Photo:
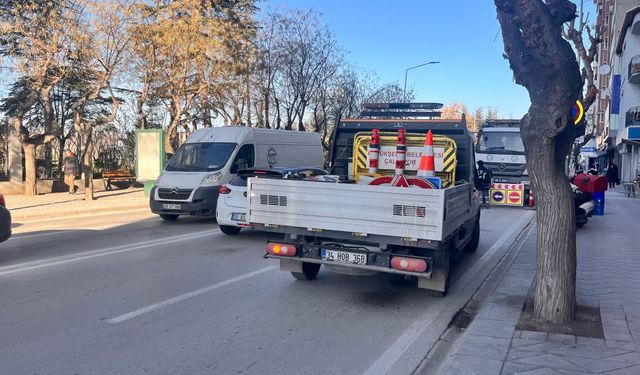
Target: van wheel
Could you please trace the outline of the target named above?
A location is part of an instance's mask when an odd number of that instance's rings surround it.
[[[474,227],[470,241],[466,244],[463,250],[466,252],[475,252],[477,249],[479,245],[480,235],[480,227],[479,218],[474,226]]]
[[[178,219],[179,215],[177,214],[159,214],[159,215],[163,220],[170,221],[175,221]]]
[[[316,278],[321,266],[321,264],[303,262],[302,267],[303,272],[291,272],[293,277],[298,280],[312,280]]]
[[[225,225],[219,225],[220,229],[224,234],[231,235],[235,235],[239,233],[241,229],[240,227],[229,226]]]

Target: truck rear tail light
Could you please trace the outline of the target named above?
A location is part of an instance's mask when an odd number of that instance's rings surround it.
[[[413,258],[394,256],[391,260],[391,267],[395,269],[404,271],[421,272],[425,272],[428,268],[428,264],[425,260]]]
[[[295,256],[297,252],[295,245],[289,244],[276,243],[270,242],[267,246],[267,251],[269,254],[281,256]]]
[[[220,186],[219,190],[219,194],[229,194],[231,191],[231,189],[225,185],[221,186]]]

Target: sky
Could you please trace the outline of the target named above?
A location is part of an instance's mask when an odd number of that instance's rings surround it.
[[[262,10],[282,8],[311,8],[322,14],[329,28],[335,35],[339,43],[347,52],[348,61],[368,71],[375,72],[382,82],[398,82],[402,87],[406,68],[437,60],[439,64],[428,65],[408,71],[407,88],[413,87],[416,94],[415,101],[449,103],[456,101],[463,103],[472,112],[479,107],[496,107],[500,117],[520,118],[527,112],[530,102],[527,91],[513,81],[513,75],[506,60],[502,57],[503,45],[493,0],[268,0],[259,4]],[[586,6],[594,5],[591,0],[586,0]]]

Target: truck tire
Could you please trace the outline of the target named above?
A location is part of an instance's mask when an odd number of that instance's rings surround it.
[[[239,227],[230,226],[224,225],[220,225],[219,227],[222,232],[227,235],[236,235],[240,232],[241,228]]]
[[[302,272],[291,272],[293,277],[298,280],[312,280],[316,278],[320,268],[322,264],[302,262]]]
[[[159,214],[159,215],[163,220],[170,221],[175,221],[178,219],[179,215],[177,214]]]
[[[480,228],[479,217],[474,226],[474,227],[470,241],[465,245],[464,250],[466,252],[475,252],[477,249],[479,244],[480,236]]]

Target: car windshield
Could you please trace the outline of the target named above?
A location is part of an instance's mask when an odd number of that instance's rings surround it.
[[[524,148],[519,132],[483,132],[479,140],[477,151],[489,153],[524,153]]]
[[[166,171],[214,171],[222,169],[228,160],[236,146],[236,143],[187,143],[182,145],[166,166]]]

